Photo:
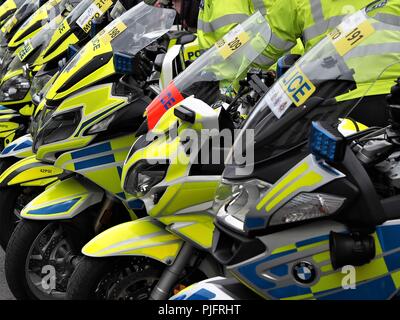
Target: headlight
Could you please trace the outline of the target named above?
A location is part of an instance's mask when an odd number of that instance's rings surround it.
[[[150,164],[145,161],[141,161],[130,170],[125,180],[124,186],[124,190],[128,193],[138,196],[142,196],[148,193],[151,189],[153,187],[163,180],[166,174],[168,168],[168,164]]]
[[[49,118],[49,114],[52,115],[54,111],[47,112],[44,116],[43,126],[39,129],[37,135],[34,140],[34,152],[36,152],[40,146],[56,142],[67,139],[74,133],[80,122],[81,116],[81,111],[82,110],[79,109],[52,117],[47,121],[45,120]]]
[[[21,76],[16,77],[8,80],[1,86],[0,91],[0,99],[3,101],[13,101],[22,100],[26,95],[30,87],[30,83],[29,82],[25,77]]]
[[[326,194],[314,193],[301,193],[292,199],[275,213],[272,217],[269,224],[272,226],[302,221],[312,219],[324,217],[331,215],[338,211],[342,206],[345,200],[345,198],[335,196]]]
[[[111,115],[110,115],[91,127],[87,132],[87,134],[92,135],[90,134],[95,134],[106,131],[111,123],[114,119],[115,117],[115,113]]]
[[[45,74],[39,76],[37,75],[33,78],[30,90],[33,102],[37,105],[38,105],[48,90],[50,86],[46,86],[46,85],[52,78],[53,77],[49,74]]]
[[[217,191],[213,207],[213,211],[217,213],[217,219],[223,223],[239,231],[244,232],[244,222],[247,214],[255,207],[259,200],[261,192],[268,190],[271,185],[259,180],[253,180],[237,183],[231,181],[223,180],[222,181]]]
[[[270,216],[269,217],[266,211],[257,209],[257,206],[270,189],[271,185],[259,180],[251,180],[243,182],[236,182],[223,180],[217,191],[213,209],[217,214],[218,221],[227,226],[241,232],[262,229],[267,227],[287,224],[329,216],[337,212],[342,206],[346,199],[342,197],[320,193],[302,193],[295,196]],[[257,225],[252,226],[256,220]]]

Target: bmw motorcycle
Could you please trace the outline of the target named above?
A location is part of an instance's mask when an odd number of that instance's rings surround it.
[[[11,61],[13,52],[27,40],[31,38],[39,32],[46,23],[54,18],[64,10],[65,0],[53,0],[49,1],[35,0],[26,0],[15,12],[0,29],[0,57],[1,67],[7,67]]]
[[[378,52],[379,63],[372,73],[365,63],[369,58],[367,52],[371,45],[400,30],[400,25],[385,23],[365,9],[347,18],[326,38],[302,58],[272,87],[255,108],[232,149],[214,204],[216,215],[212,249],[213,256],[224,265],[232,276],[210,279],[188,288],[172,298],[173,300],[286,299],[350,300],[387,299],[394,298],[400,289],[399,275],[400,265],[398,257],[400,250],[399,234],[400,226],[398,175],[398,117],[399,85],[393,86],[388,107],[391,123],[388,127],[360,128],[356,125],[344,127],[339,119],[350,116],[358,108],[362,108],[371,88],[393,78],[391,67],[400,63],[399,52]],[[363,83],[359,87],[365,95],[344,107],[337,107],[338,96],[351,93],[358,89],[356,83]],[[242,155],[254,153],[254,158],[249,157],[242,162]],[[252,132],[254,139],[246,138],[245,132]]]
[[[0,135],[4,140],[3,149],[14,139],[26,133],[29,126],[30,118],[34,114],[35,108],[40,101],[36,95],[59,69],[59,61],[68,57],[68,49],[70,45],[84,45],[90,38],[91,24],[87,25],[87,19],[94,17],[95,13],[92,8],[98,3],[94,0],[87,0],[83,1],[73,8],[74,3],[69,0],[62,3],[64,10],[47,23],[32,39],[25,40],[23,44],[17,48],[10,65],[1,72],[0,99],[5,107],[0,111],[3,115],[1,119],[3,126]],[[19,143],[5,150],[0,157],[9,159],[9,153],[15,151]],[[102,7],[102,11],[95,16],[99,18],[114,4],[110,0],[110,5]],[[27,136],[22,142],[27,148]],[[86,27],[84,32],[80,26]],[[36,96],[36,101],[31,100]],[[91,14],[87,14],[89,10]]]
[[[156,48],[170,39],[166,35],[174,21],[175,11],[148,6],[142,3],[121,16],[104,29],[77,54],[58,76],[48,91],[44,100],[39,128],[33,139],[33,147],[37,160],[44,162],[40,165],[51,167],[48,177],[53,178],[56,173],[59,180],[30,202],[21,212],[21,218],[7,246],[6,259],[6,277],[11,290],[17,298],[62,298],[75,263],[73,258],[78,254],[81,247],[98,232],[119,222],[135,219],[141,214],[141,207],[135,198],[122,192],[120,179],[121,165],[135,139],[135,132],[142,122],[144,109],[151,101],[149,97],[154,94],[147,81],[136,69],[144,55],[158,54]],[[26,181],[17,183],[22,186],[37,181],[29,171],[38,172],[37,166],[31,167],[29,161],[37,161],[28,158],[20,162],[22,171],[12,167],[3,174],[4,182],[14,184],[16,174]],[[43,265],[54,265],[56,272],[56,282],[54,287],[43,286],[37,279],[41,278]],[[58,170],[64,172],[64,176],[59,176]],[[128,42],[132,45],[128,48],[124,45]]]
[[[14,14],[18,7],[19,7],[27,0],[8,0],[4,1],[1,1],[0,10],[0,28],[5,24],[10,17]]]
[[[194,148],[185,135],[189,131],[199,134],[207,130],[221,132],[225,129],[229,135],[233,132],[236,120],[239,125],[238,106],[243,107],[254,92],[249,89],[248,95],[240,94],[224,105],[215,102],[226,97],[220,93],[219,82],[234,82],[244,76],[250,65],[262,52],[268,44],[271,34],[268,24],[259,12],[235,28],[216,45],[205,53],[174,80],[169,85],[147,108],[145,127],[153,126],[151,131],[137,139],[126,160],[122,172],[122,184],[126,192],[143,201],[149,216],[110,228],[92,239],[82,250],[85,257],[80,260],[69,282],[67,295],[69,299],[165,299],[181,288],[197,280],[224,273],[222,269],[207,253],[211,246],[213,230],[213,216],[206,212],[211,206],[223,166],[223,162],[203,164],[196,161],[201,151],[209,148],[211,139],[200,139],[198,148]],[[226,87],[221,90],[226,94]]]
[[[0,179],[2,190],[0,194],[0,205],[4,208],[0,212],[0,243],[4,249],[19,217],[19,213],[25,205],[43,191],[45,187],[56,181],[58,176],[63,174],[63,170],[55,169],[50,170],[48,165],[43,163],[35,158],[32,153],[32,134],[27,134],[8,144],[0,155],[2,172],[20,159],[31,157],[25,161],[21,161],[16,164]],[[30,72],[36,72],[31,84],[32,110],[33,114],[32,121],[27,123],[27,117],[23,117],[25,127],[30,126],[30,132],[35,132],[43,105],[38,106],[57,76],[51,77],[56,62],[60,57],[71,55],[71,50],[64,51],[70,42],[80,45],[84,43],[85,37],[81,29],[77,24],[80,20],[84,22],[87,17],[86,11],[93,7],[96,1],[83,1],[67,16],[51,37],[43,30],[28,43],[33,47],[24,54],[24,62],[32,61],[29,65]],[[153,65],[154,71],[147,85],[157,94],[162,87],[164,82],[168,82],[175,75],[185,68],[185,64],[197,58],[199,50],[195,35],[182,30],[172,30],[166,34],[158,47],[149,51],[149,60],[154,60],[155,52],[162,51],[157,55]],[[24,173],[24,180],[8,179],[18,171],[18,175],[29,169],[30,175]],[[121,15],[125,9],[117,2],[110,14],[114,17],[118,17],[114,11],[116,7]],[[16,64],[24,68],[20,60],[16,57]],[[29,181],[29,186],[22,186]],[[23,129],[20,134],[27,130]],[[85,17],[83,21],[80,17]],[[34,71],[40,67],[39,71]],[[48,50],[50,46],[52,50]]]

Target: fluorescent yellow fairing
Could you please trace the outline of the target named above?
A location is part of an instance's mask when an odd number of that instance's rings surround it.
[[[102,42],[96,38],[89,43],[78,53],[79,61],[74,67],[65,69],[60,74],[46,95],[46,99],[61,99],[77,91],[78,89],[83,88],[93,83],[109,76],[115,73],[113,58],[104,65],[78,81],[71,87],[61,92],[61,89],[63,85],[81,70],[84,69],[87,64],[99,55],[112,52],[112,47],[110,43]],[[101,101],[96,99],[95,101]]]
[[[80,108],[82,117],[80,124],[72,135],[68,139],[48,144],[41,145],[37,151],[37,159],[45,159],[57,152],[64,152],[70,150],[74,150],[82,148],[88,145],[94,137],[93,135],[85,135],[86,131],[95,124],[101,121],[106,117],[115,112],[121,108],[125,107],[127,101],[127,97],[121,97],[113,96],[112,91],[112,85],[110,82],[109,84],[99,85],[83,91],[78,91],[76,94],[64,99],[54,114],[54,116],[61,113]],[[44,107],[43,106],[42,102],[39,107],[40,108]]]
[[[28,219],[48,220],[61,219],[68,219],[72,218],[79,213],[90,206],[95,204],[102,200],[103,196],[103,191],[96,186],[84,180],[74,177],[72,177],[65,180],[59,181],[48,188],[28,204],[21,212],[21,217]]]
[[[0,138],[2,143],[1,147],[4,148],[15,139],[16,131],[20,128],[20,124],[16,122],[13,122],[13,118],[17,117],[19,115],[15,114],[7,114],[3,115],[0,115]]]
[[[60,24],[57,30],[53,34],[49,43],[45,49],[41,53],[37,59],[32,63],[32,66],[39,66],[43,65],[65,53],[68,49],[69,45],[78,44],[79,40],[75,34],[71,32],[60,44],[60,39],[62,39],[71,29],[66,19],[62,19],[62,17],[60,14],[60,20],[61,18]],[[57,46],[54,45],[57,43]]]
[[[0,21],[3,22],[8,18],[10,13],[11,13],[17,9],[17,7],[16,3],[12,0],[6,0],[0,7]]]
[[[71,151],[63,153],[55,162],[55,166],[66,170],[76,172],[92,181],[99,186],[113,194],[119,194],[123,193],[121,186],[120,168],[121,168],[131,146],[136,139],[133,133],[131,134],[96,144],[92,144],[86,148]],[[98,159],[104,157],[108,157],[111,159],[106,163],[102,162],[98,163]],[[85,153],[85,157],[79,157],[78,155],[86,150],[94,150],[89,153]],[[124,193],[124,198],[128,199],[133,197]],[[99,148],[104,148],[109,151],[96,151]],[[85,165],[88,161],[92,161],[86,165]]]
[[[124,223],[109,229],[97,236],[84,246],[82,253],[88,256],[97,257],[133,255],[149,257],[168,264],[173,263],[182,246],[183,242],[180,238],[165,230],[164,226],[157,221],[148,217],[136,221]]]
[[[15,33],[7,45],[11,48],[16,48],[25,42],[24,41],[31,38],[39,32],[47,21],[49,14],[50,10],[55,10],[55,7],[63,0],[53,0],[48,2],[41,7],[35,12],[32,15],[27,22],[22,25]],[[32,28],[39,23],[41,23],[41,26],[37,28]]]
[[[199,213],[197,214],[191,214],[185,215],[183,214],[167,216],[159,218],[161,222],[168,226],[168,230],[181,237],[184,239],[188,239],[192,242],[205,249],[210,249],[212,245],[213,234],[215,226],[214,225],[214,217],[206,213]]]
[[[43,180],[50,183],[57,179],[59,175],[63,174],[63,170],[48,164],[45,164],[37,160],[34,155],[19,161],[8,168],[0,177],[0,187],[8,186],[18,184],[30,183],[30,185],[43,185]]]
[[[192,182],[190,181],[171,185],[157,204],[152,209],[148,211],[149,215],[158,217],[171,215],[181,210],[189,208],[198,205],[213,201],[219,183],[219,179],[215,177],[215,181],[200,181]]]

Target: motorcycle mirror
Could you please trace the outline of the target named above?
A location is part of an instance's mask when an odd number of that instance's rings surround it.
[[[180,36],[177,40],[177,44],[182,45],[184,45],[192,42],[196,40],[196,35],[190,33]]]
[[[174,115],[183,121],[188,122],[194,125],[196,116],[195,112],[181,105],[181,106],[176,107],[174,110]]]
[[[160,72],[162,71],[162,67],[164,59],[166,55],[167,54],[158,54],[156,57],[154,64],[154,67],[156,71]]]

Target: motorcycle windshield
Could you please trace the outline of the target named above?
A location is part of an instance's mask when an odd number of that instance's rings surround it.
[[[220,40],[218,43],[207,51],[171,82],[152,102],[147,108],[147,121],[149,130],[154,128],[154,127],[165,112],[188,96],[198,93],[201,90],[207,97],[215,84],[221,81],[227,81],[232,82],[240,77],[247,71],[249,67],[264,50],[267,46],[271,37],[271,30],[267,22],[261,14],[257,12],[242,23],[237,26]],[[197,96],[204,100],[205,97]],[[212,103],[216,101],[206,101]]]
[[[71,0],[65,1],[60,3],[67,8],[71,9],[71,12],[64,18],[61,14],[56,16],[43,27],[41,31],[30,40],[30,44],[34,49],[40,46],[45,49],[49,44],[55,32],[59,27],[61,23],[64,19],[70,24],[76,21],[82,14],[91,4],[97,2],[94,0],[86,0],[78,2],[75,0]],[[29,48],[26,49],[30,50]]]
[[[169,31],[173,24],[176,13],[174,10],[150,6],[142,2],[122,15],[111,23],[96,35],[96,37],[87,44],[71,61],[65,68],[67,72],[75,67],[79,62],[83,56],[88,55],[95,56],[100,46],[110,44],[113,52],[122,52],[127,54],[134,55],[147,46]]]
[[[18,60],[26,63],[30,63],[33,52],[35,57],[40,54],[40,50],[46,49],[54,33],[58,28],[60,24],[63,20],[63,16],[60,14],[53,19],[49,22],[45,24],[41,30],[31,39],[26,40],[23,45],[20,46],[15,52],[15,56],[14,60]]]
[[[115,72],[114,68],[107,71],[107,73],[99,73],[98,76],[92,76],[90,82],[86,81],[83,87],[77,84],[84,79],[77,78],[77,74],[82,74],[87,75],[85,68],[93,68],[93,64],[103,65],[109,61],[114,51],[126,54],[134,55],[147,46],[169,31],[173,24],[176,14],[175,10],[150,6],[142,2],[131,9],[112,22],[102,30],[75,55],[69,63],[65,66],[46,96],[46,100],[59,99],[69,90],[75,87],[81,89],[100,79],[106,77]],[[68,85],[67,90],[65,85],[67,82]]]
[[[91,28],[92,19],[100,17],[110,8],[115,4],[115,0],[83,0],[79,4],[66,18],[67,23],[71,26],[75,23],[85,32],[88,33]]]
[[[368,94],[369,90],[383,81],[389,82],[388,94],[392,81],[399,76],[395,69],[399,69],[400,52],[397,48],[400,40],[400,25],[388,24],[379,20],[380,15],[373,16],[364,9],[344,19],[338,27],[295,63],[266,93],[253,110],[237,138],[226,161],[227,168],[224,174],[230,176],[234,171],[236,176],[242,176],[251,175],[255,164],[261,163],[284,154],[306,142],[310,131],[312,121],[325,120],[339,124],[339,119],[348,116],[355,107],[362,107],[363,97]],[[348,107],[338,107],[336,97],[356,89],[362,88],[359,99],[353,99]]]
[[[73,45],[86,38],[87,34],[81,37],[80,27],[76,27],[82,17],[90,18],[89,23],[88,21],[89,26],[86,31],[89,33],[92,19],[96,16],[100,16],[97,11],[93,11],[93,7],[97,7],[98,3],[106,0],[85,0],[83,1],[69,0],[70,7],[69,14],[65,17],[60,17],[61,21],[57,21],[55,24],[57,30],[52,30],[46,33],[41,33],[41,37],[34,40],[41,46],[41,52],[37,56],[36,60],[33,62],[33,66],[43,65],[53,60],[59,60],[61,55],[67,51],[69,45]],[[108,0],[109,5],[113,4],[112,0]],[[107,10],[108,6],[101,7]],[[48,28],[53,29],[53,25]]]

